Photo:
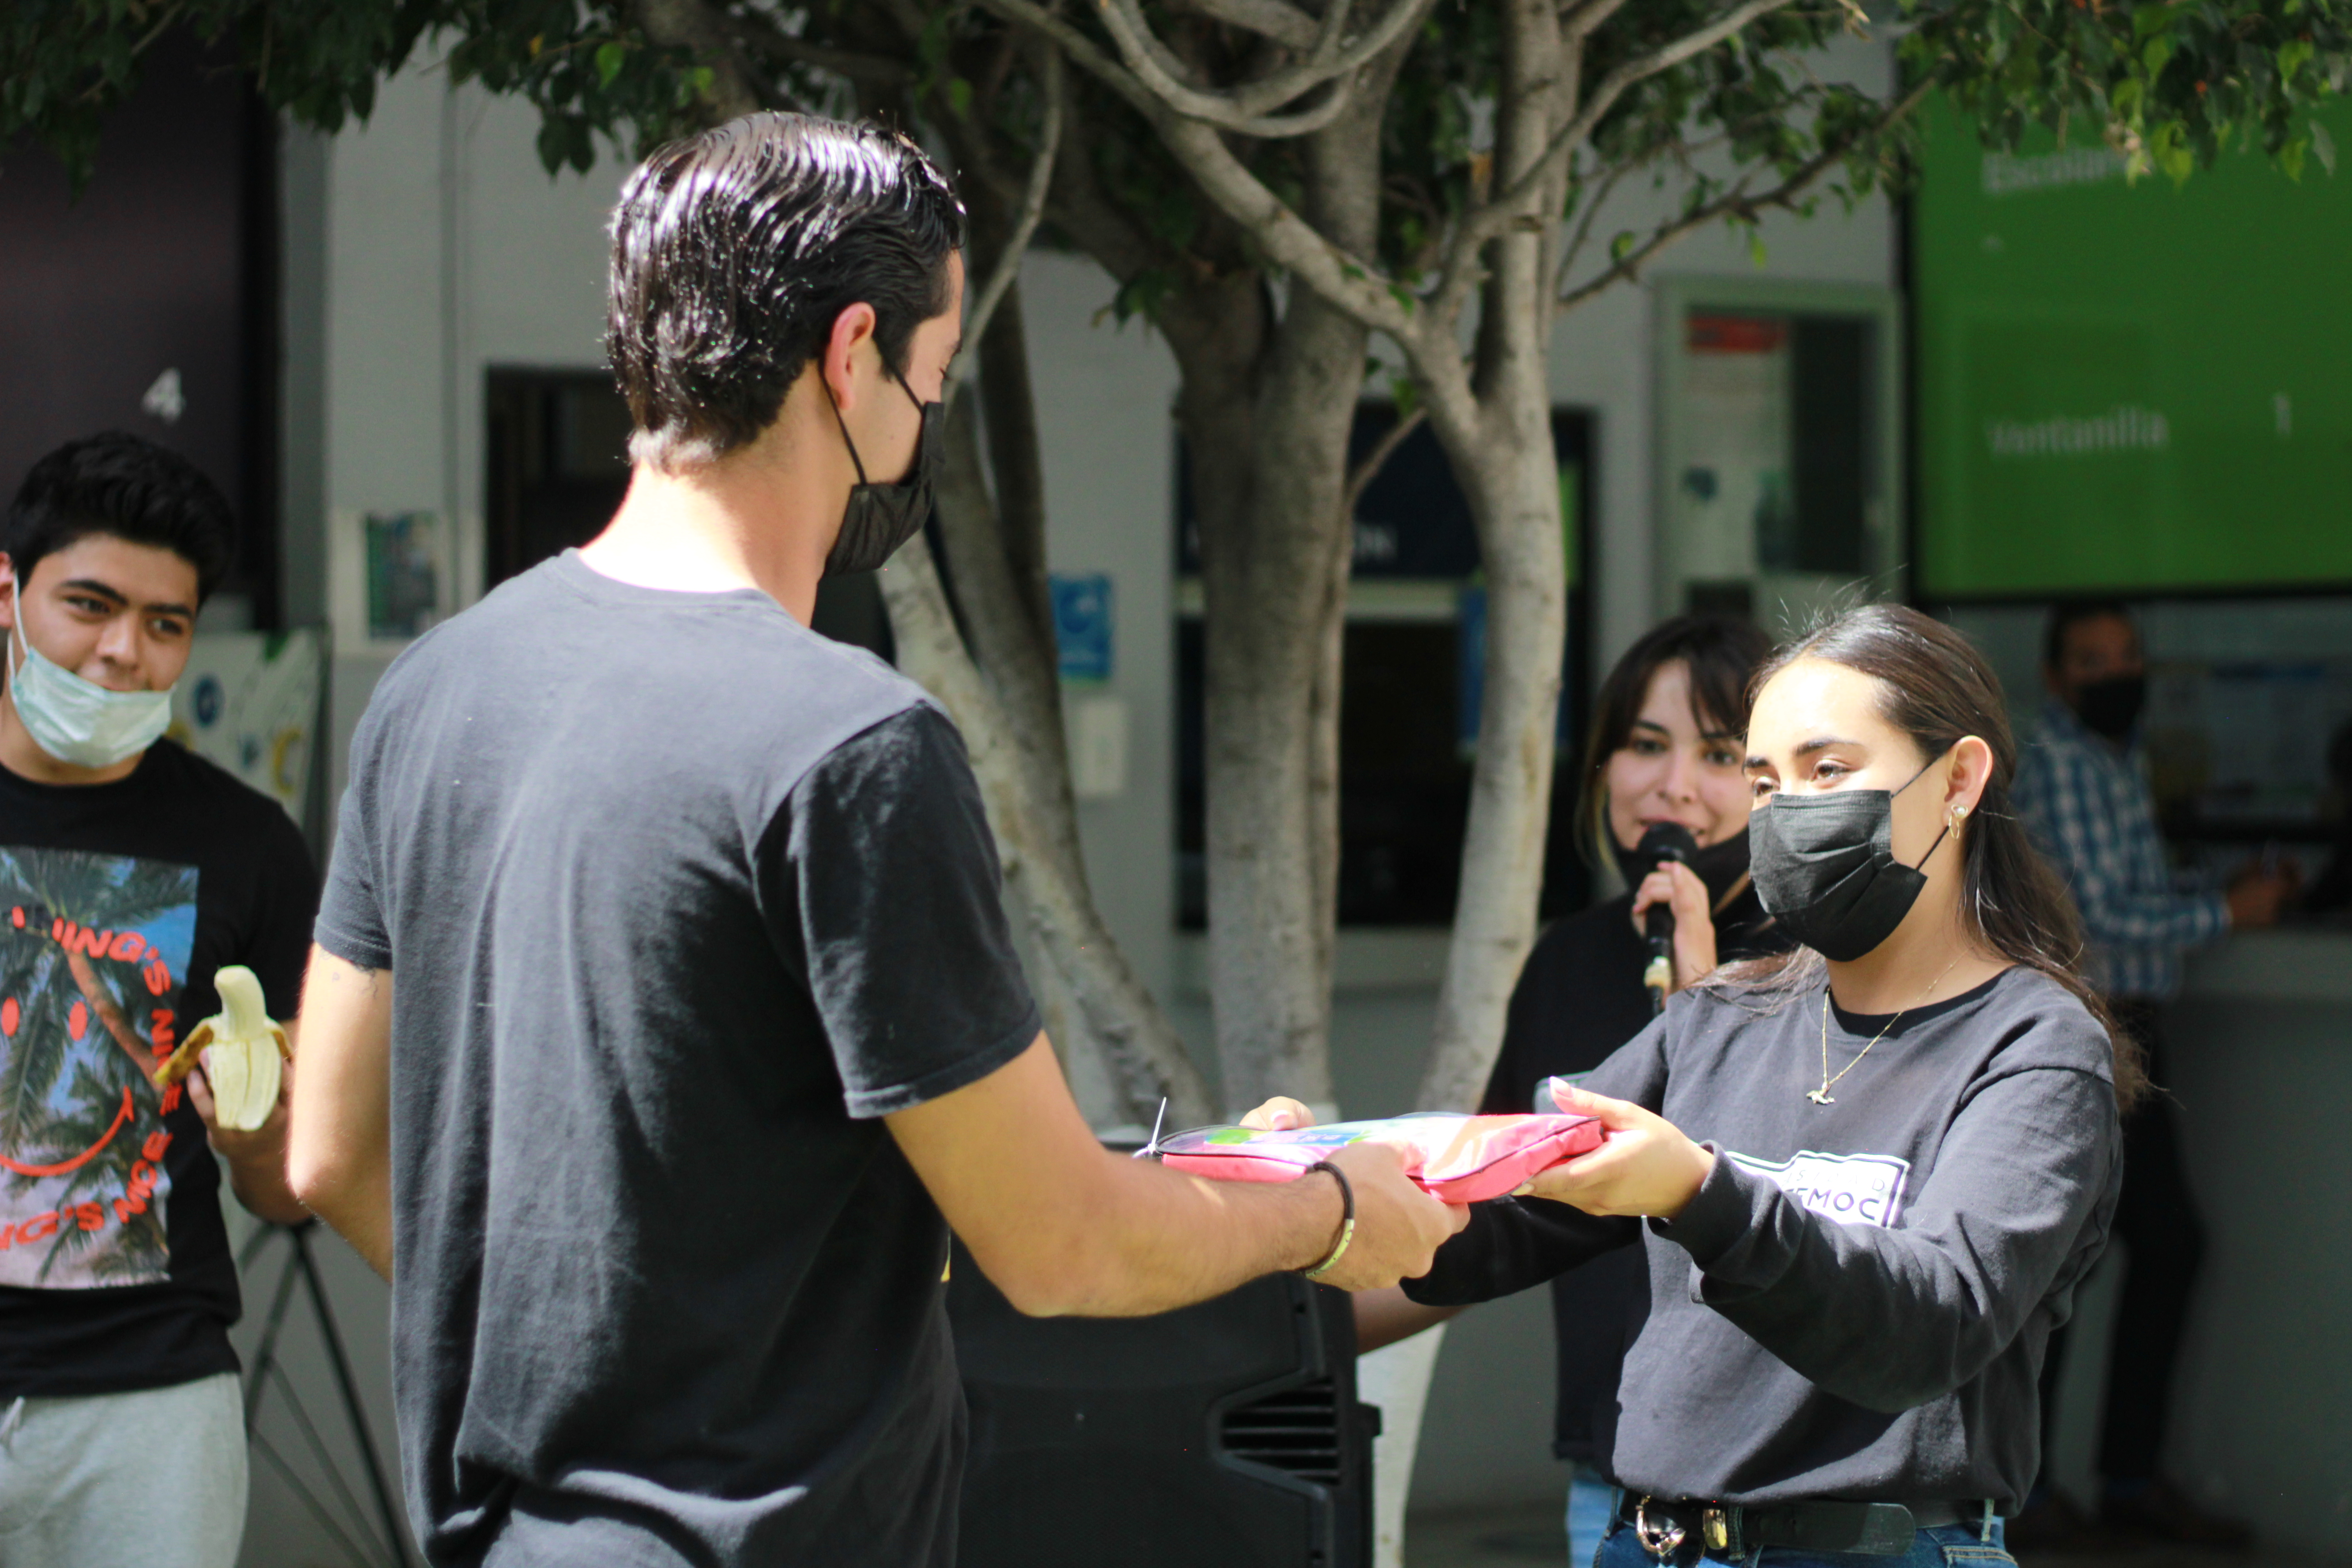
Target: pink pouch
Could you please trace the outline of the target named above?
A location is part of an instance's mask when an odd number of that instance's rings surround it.
[[[1591,1117],[1564,1114],[1470,1115],[1422,1113],[1384,1120],[1339,1122],[1297,1131],[1263,1131],[1236,1127],[1205,1128],[1170,1136],[1157,1146],[1161,1162],[1173,1169],[1221,1180],[1265,1182],[1293,1180],[1341,1148],[1360,1142],[1379,1142],[1402,1152],[1406,1174],[1425,1191],[1448,1203],[1475,1203],[1506,1195],[1538,1173],[1598,1148],[1607,1135],[1600,1121]]]

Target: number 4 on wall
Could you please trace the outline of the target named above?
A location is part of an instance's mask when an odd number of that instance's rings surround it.
[[[160,419],[168,426],[174,425],[185,410],[185,401],[177,367],[164,369],[142,395],[140,405],[142,411]]]

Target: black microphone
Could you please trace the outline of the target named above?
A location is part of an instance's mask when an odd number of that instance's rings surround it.
[[[1663,902],[1651,905],[1644,912],[1643,932],[1649,953],[1643,982],[1652,994],[1654,1013],[1661,1011],[1673,986],[1672,948],[1675,921],[1670,905]],[[1660,822],[1644,830],[1634,855],[1653,869],[1670,862],[1686,863],[1699,849],[1691,830],[1674,822]]]

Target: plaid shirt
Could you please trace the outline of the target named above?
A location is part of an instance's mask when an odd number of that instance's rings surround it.
[[[2137,750],[2121,752],[2087,730],[2071,710],[2054,700],[2045,707],[2038,734],[2021,762],[2012,794],[2017,811],[2053,865],[2070,884],[2090,942],[2093,975],[2112,995],[2162,1000],[2179,989],[2181,952],[2221,937],[2229,926],[2225,900],[2212,892],[2193,890],[2169,868],[2157,828],[2153,802]]]

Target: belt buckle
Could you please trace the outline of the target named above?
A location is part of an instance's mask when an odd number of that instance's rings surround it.
[[[1681,1547],[1686,1538],[1684,1527],[1669,1520],[1655,1527],[1647,1520],[1646,1508],[1652,1498],[1645,1496],[1637,1503],[1634,1525],[1637,1538],[1645,1550],[1661,1562],[1667,1560]]]
[[[1730,1545],[1730,1531],[1727,1511],[1720,1506],[1709,1505],[1702,1511],[1702,1533],[1707,1549],[1716,1552],[1727,1551]]]

